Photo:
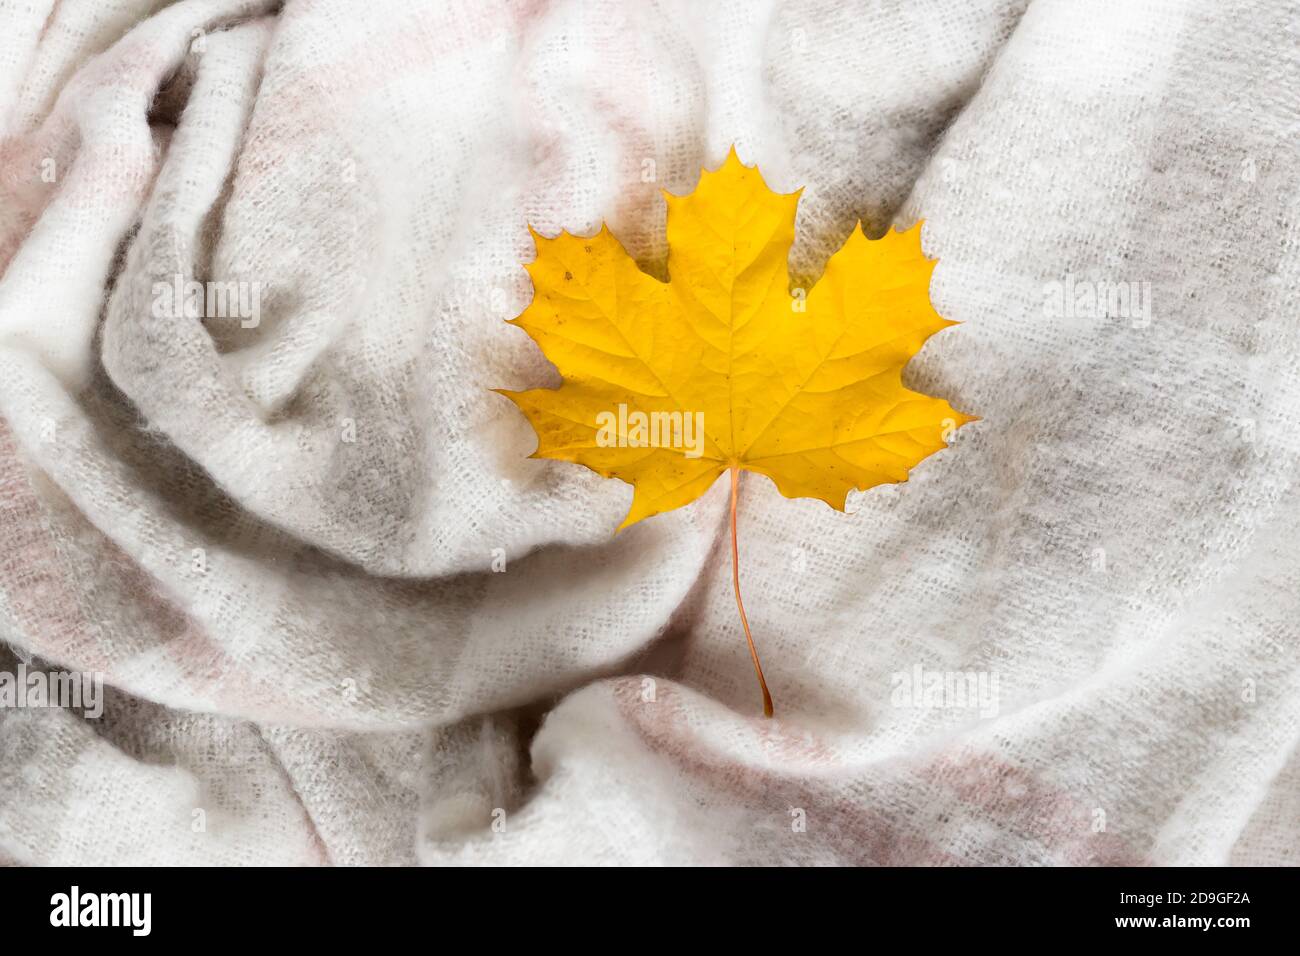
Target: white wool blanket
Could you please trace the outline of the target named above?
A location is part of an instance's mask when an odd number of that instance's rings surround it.
[[[519,0],[182,0],[0,0],[0,672],[99,675],[103,715],[57,706],[0,706],[0,862],[27,864],[1300,864],[1300,98],[1300,5],[1294,0]],[[571,464],[529,459],[536,438],[516,408],[490,390],[556,384],[555,370],[510,319],[529,302],[530,232],[612,230],[648,270],[666,260],[662,189],[685,194],[732,146],[780,192],[803,186],[791,272],[811,282],[860,219],[872,235],[922,219],[936,309],[960,324],[933,338],[907,368],[907,382],[981,418],[899,484],[850,495],[848,514],[781,496],[764,477],[743,480],[738,531],[747,608],[778,711],[765,721],[730,587],[726,480],[692,505],[614,535],[632,490]],[[189,281],[255,295],[256,314],[158,308]]]

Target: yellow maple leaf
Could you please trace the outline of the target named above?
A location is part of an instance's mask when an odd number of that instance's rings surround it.
[[[774,194],[756,168],[743,166],[733,148],[719,170],[703,172],[696,191],[683,197],[667,193],[668,283],[645,274],[604,225],[594,237],[534,235],[538,257],[527,267],[536,295],[514,324],[528,332],[565,380],[559,388],[502,392],[524,412],[539,437],[535,457],[571,461],[634,485],[633,501],[620,530],[647,517],[686,505],[702,495],[725,470],[732,476],[733,569],[741,614],[734,517],[736,490],[742,470],[764,474],[788,497],[813,497],[843,511],[848,491],[907,479],[909,468],[945,445],[949,433],[972,419],[941,400],[903,387],[902,368],[931,335],[952,324],[933,309],[927,292],[936,261],[924,258],[920,224],[871,242],[858,224],[809,293],[791,289],[787,263],[799,194]],[[769,714],[770,700],[754,653]]]

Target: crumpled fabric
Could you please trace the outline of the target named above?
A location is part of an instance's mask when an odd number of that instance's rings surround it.
[[[23,864],[1295,864],[1300,861],[1300,460],[1300,111],[1300,4],[1241,0],[885,0],[848,7],[833,0],[426,2],[398,0],[39,0],[0,6],[0,671],[87,672],[103,678],[103,716],[64,707],[0,707],[0,862]],[[547,235],[609,227],[647,269],[665,262],[663,189],[683,194],[734,145],[781,192],[803,187],[791,273],[810,283],[860,219],[871,236],[922,219],[937,311],[960,324],[929,340],[905,380],[980,418],[900,483],[850,495],[847,515],[812,500],[786,500],[760,475],[743,479],[738,526],[746,607],[778,711],[765,721],[731,591],[725,480],[694,504],[614,535],[632,490],[569,464],[529,459],[535,438],[520,414],[491,389],[556,384],[555,371],[510,319],[529,302],[530,225]],[[257,320],[158,310],[160,290],[194,282],[257,290]],[[974,675],[996,693],[976,706],[924,688],[931,675]]]

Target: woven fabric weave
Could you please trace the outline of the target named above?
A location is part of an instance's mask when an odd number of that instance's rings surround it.
[[[218,0],[0,3],[0,668],[102,674],[103,717],[57,707],[0,707],[0,860],[15,863],[1296,864],[1300,721],[1300,321],[1300,3],[1239,0],[878,0],[849,9],[834,0],[461,2]],[[632,492],[572,465],[531,459],[533,432],[495,389],[556,383],[555,371],[510,319],[529,301],[530,224],[547,235],[609,227],[651,272],[666,260],[662,189],[684,194],[732,145],[781,192],[803,186],[791,272],[810,283],[860,219],[872,235],[922,219],[936,309],[960,324],[933,338],[907,370],[909,384],[982,418],[900,484],[851,495],[847,515],[745,476],[738,519],[746,605],[778,710],[765,722],[730,589],[725,480],[694,504],[613,535]],[[179,309],[192,282],[205,294],[200,316]]]

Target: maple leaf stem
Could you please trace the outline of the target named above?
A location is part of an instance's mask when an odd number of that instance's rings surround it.
[[[774,713],[773,701],[766,682],[742,601],[740,587],[737,530],[737,509],[740,469],[733,466],[730,470],[731,484],[730,515],[733,580],[736,602],[757,677],[762,691],[764,716],[770,719]]]

